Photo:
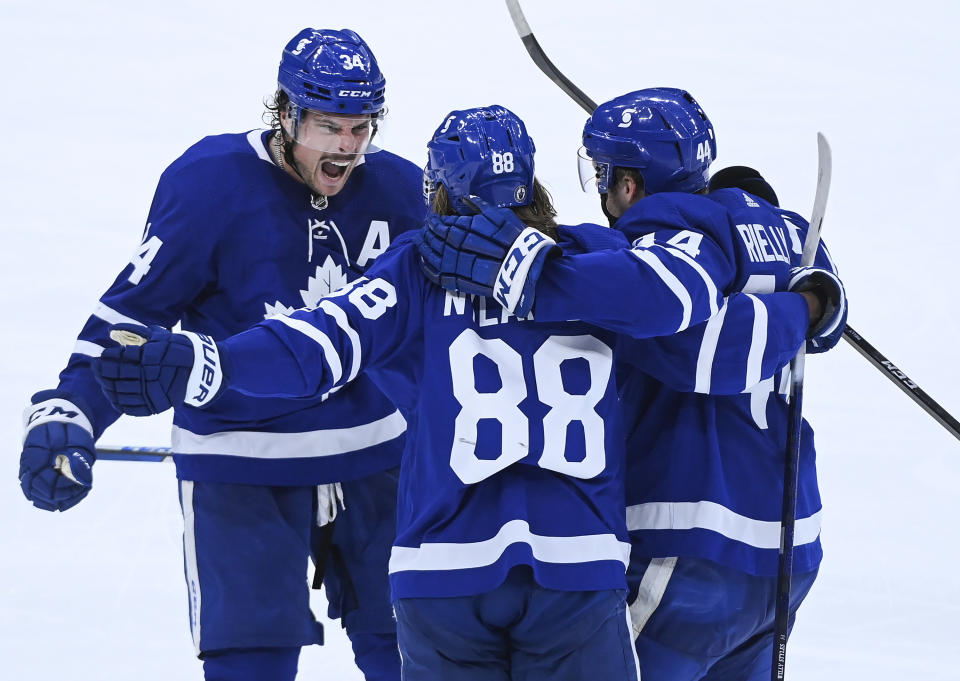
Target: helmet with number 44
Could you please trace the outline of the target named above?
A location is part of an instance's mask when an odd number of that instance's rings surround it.
[[[643,188],[646,194],[672,191],[694,193],[707,187],[709,167],[716,156],[717,148],[713,128],[702,108],[688,92],[674,88],[650,88],[629,93],[600,105],[586,123],[583,132],[583,146],[579,152],[580,180],[585,191],[595,183],[599,193],[606,194],[613,183],[614,171],[617,167],[637,169],[643,180]]]

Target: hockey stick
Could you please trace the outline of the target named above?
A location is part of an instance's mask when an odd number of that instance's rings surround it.
[[[960,423],[907,376],[848,325],[843,334],[843,338],[891,380],[919,406],[930,415],[956,438],[960,439]],[[517,0],[505,0],[515,27],[528,53],[539,69],[589,114],[593,113],[597,104],[571,82],[547,57],[528,24]]]
[[[591,115],[596,108],[596,103],[566,77],[549,59],[539,44],[528,24],[517,0],[506,0],[507,7],[515,27],[528,53],[538,68],[585,110]]]
[[[98,447],[96,451],[96,455],[99,460],[134,461],[158,462],[172,457],[172,449],[168,447],[130,446],[124,446],[122,447]]]
[[[782,503],[780,552],[778,562],[777,589],[774,625],[774,640],[771,679],[777,681],[784,679],[786,650],[789,627],[790,598],[792,582],[795,519],[798,488],[798,475],[801,438],[805,356],[805,346],[801,347],[791,363],[791,380]],[[814,205],[801,258],[801,266],[809,266],[813,264],[820,241],[820,235],[832,174],[832,158],[830,148],[824,136],[818,132],[818,175]]]
[[[949,413],[923,390],[901,370],[876,349],[848,324],[844,331],[843,336],[856,350],[906,394],[918,405],[955,437],[960,439],[960,422]]]

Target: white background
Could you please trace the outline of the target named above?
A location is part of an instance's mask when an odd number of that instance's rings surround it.
[[[450,109],[499,103],[521,115],[538,145],[538,173],[553,191],[565,223],[599,219],[597,199],[579,192],[574,157],[585,114],[532,66],[500,1],[285,3],[272,8],[245,0],[137,2],[4,0],[0,2],[0,115],[5,139],[0,161],[0,304],[6,311],[0,349],[4,389],[0,404],[0,433],[6,461],[0,472],[0,677],[11,679],[199,679],[187,629],[174,472],[170,464],[99,463],[91,497],[65,515],[40,512],[23,499],[16,480],[21,410],[34,390],[51,387],[95,301],[135,251],[158,174],[201,135],[258,128],[263,99],[272,93],[281,48],[302,26],[352,27],[371,43],[388,80],[390,123],[386,146],[422,164],[426,139]],[[694,93],[718,130],[719,167],[742,163],[759,168],[774,184],[784,205],[808,215],[816,181],[816,130],[825,132],[834,150],[834,180],[824,230],[849,290],[852,325],[953,413],[960,414],[955,357],[959,328],[955,288],[960,100],[958,86],[960,8],[947,0],[900,3],[641,2],[525,0],[528,19],[547,52],[569,77],[598,102],[643,86],[681,86]],[[816,427],[824,511],[822,572],[799,617],[787,656],[790,679],[958,679],[960,600],[956,503],[960,479],[960,445],[845,344],[808,362],[805,412]],[[300,679],[358,679],[346,640],[335,623],[327,626],[328,646],[304,651]],[[168,418],[124,419],[105,434],[104,444],[167,444]]]

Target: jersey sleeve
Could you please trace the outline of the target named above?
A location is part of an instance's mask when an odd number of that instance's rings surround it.
[[[738,394],[771,377],[788,364],[804,342],[809,316],[807,304],[801,295],[787,292],[761,294],[735,293],[727,298],[717,314],[705,322],[672,336],[639,340],[621,339],[617,354],[621,361],[640,370],[677,391],[710,394]]]
[[[215,272],[211,271],[212,253],[215,241],[212,231],[219,222],[213,211],[216,201],[211,201],[203,174],[194,169],[176,172],[170,169],[160,178],[141,243],[130,260],[98,302],[81,331],[67,365],[60,375],[59,389],[77,397],[87,411],[96,438],[120,416],[103,395],[90,370],[91,361],[114,342],[109,339],[110,328],[117,323],[170,326],[178,321],[184,308],[215,280]]]
[[[803,250],[803,246],[809,225],[806,219],[794,212],[778,208],[777,212],[783,220],[789,235],[794,259],[793,266],[799,266]],[[835,263],[824,241],[820,239],[817,252],[814,261],[814,266],[831,271],[839,276]]]
[[[227,389],[252,397],[279,397],[291,399],[315,399],[349,383],[362,371],[388,363],[391,358],[407,349],[407,341],[422,329],[422,300],[427,282],[420,273],[412,240],[401,237],[362,277],[322,300],[317,307],[267,319],[248,330],[218,343],[227,373]]]
[[[729,228],[721,208],[704,203],[694,211],[683,211],[672,203],[657,201],[652,197],[638,203],[618,221],[617,226],[632,241],[632,248],[598,251],[554,258],[546,263],[536,289],[534,316],[538,321],[580,320],[637,338],[643,338],[673,334],[705,321],[718,313],[727,288],[736,273],[736,260],[729,243]],[[653,203],[642,212],[634,211],[646,201]]]
[[[793,265],[798,267],[802,255],[803,245],[809,226],[808,222],[803,217],[796,213],[780,209],[778,212],[783,220],[791,239],[794,259]],[[814,266],[832,272],[835,276],[840,276],[834,260],[825,243],[821,238],[814,261]],[[819,348],[808,341],[806,345],[807,352],[811,354],[822,352],[823,348]],[[840,323],[845,325],[849,306],[848,300],[847,308]]]

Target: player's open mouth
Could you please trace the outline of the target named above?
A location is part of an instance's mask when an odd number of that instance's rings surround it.
[[[321,166],[321,171],[324,177],[331,181],[337,181],[343,176],[350,164],[350,161],[339,161],[330,160],[322,162]]]

